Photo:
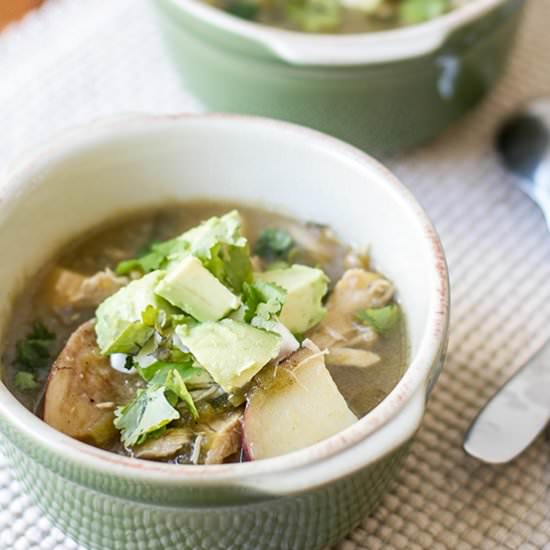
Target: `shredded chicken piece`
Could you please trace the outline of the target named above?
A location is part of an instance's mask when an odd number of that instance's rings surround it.
[[[394,288],[392,284],[386,279],[380,278],[372,283],[370,288],[371,298],[372,305],[367,307],[379,308],[387,305],[393,296],[394,292]]]
[[[342,247],[332,232],[328,227],[311,225],[306,227],[301,224],[290,224],[287,229],[295,241],[313,257],[318,263],[327,263],[334,255],[336,250]]]
[[[371,326],[367,326],[357,323],[353,326],[356,330],[355,335],[350,337],[346,342],[347,347],[352,347],[360,344],[364,347],[371,347],[379,340],[379,336],[375,329]]]
[[[363,308],[377,307],[384,299],[386,304],[392,298],[394,290],[392,284],[377,273],[358,268],[354,268],[346,271],[336,285],[327,303],[327,314],[321,323],[314,329],[308,339],[320,350],[330,350],[339,342],[352,340],[362,333],[362,329],[358,329],[355,317],[356,312]],[[306,346],[297,351],[281,363],[281,367],[296,368],[306,357],[317,352]],[[372,330],[369,335],[373,335]]]
[[[124,286],[129,282],[127,278],[118,276],[109,269],[97,273],[91,277],[87,277],[83,282],[78,293],[74,297],[74,304],[81,307],[92,306],[97,306],[107,298]]]
[[[381,360],[379,355],[370,351],[359,349],[345,347],[332,347],[326,359],[327,365],[332,366],[367,368],[377,364]]]
[[[190,459],[190,461],[194,464],[198,464],[199,462],[202,448],[202,444],[205,436],[202,434],[198,434],[195,440],[192,453]]]
[[[303,340],[302,345],[303,347],[308,349],[314,353],[321,353],[321,352],[320,348],[316,345],[314,341],[313,341],[308,338],[307,338]]]
[[[369,251],[368,247],[363,247],[356,249],[354,249],[347,253],[344,259],[344,264],[347,269],[354,268],[359,268],[368,269],[369,263]]]
[[[166,430],[160,437],[146,441],[144,444],[134,448],[134,455],[136,458],[149,459],[163,459],[175,456],[181,448],[192,440],[192,434],[190,430],[183,428],[174,428]]]
[[[44,289],[45,296],[52,307],[57,308],[75,307],[80,308],[97,306],[104,300],[128,283],[128,278],[118,276],[109,269],[97,273],[88,277],[68,269],[58,267],[53,270],[45,284]]]
[[[241,409],[224,418],[216,419],[208,425],[215,432],[209,436],[209,441],[208,450],[205,460],[205,464],[219,464],[223,463],[225,459],[239,451],[241,444],[241,438],[242,426],[241,422],[243,414]]]

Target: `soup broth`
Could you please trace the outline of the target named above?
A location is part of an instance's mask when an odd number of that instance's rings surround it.
[[[294,30],[313,33],[360,33],[387,30],[420,23],[435,18],[461,6],[470,0],[206,0],[212,5],[240,18],[288,30]]]
[[[370,268],[368,255],[339,241],[329,227],[297,220],[266,210],[228,203],[196,202],[141,212],[124,218],[83,237],[65,249],[30,282],[15,304],[13,319],[6,336],[3,379],[15,396],[30,410],[69,435],[111,451],[140,458],[187,464],[228,462],[265,458],[298,449],[331,434],[313,434],[307,416],[314,407],[308,401],[318,399],[317,407],[333,407],[343,421],[332,430],[340,429],[372,410],[392,390],[404,372],[407,361],[407,342],[404,320],[395,301],[392,284]],[[237,244],[216,245],[207,252],[223,250],[229,254],[250,248],[253,278],[240,287],[197,252],[170,259],[174,265],[148,273],[139,272],[145,262],[131,264],[128,259],[148,257],[150,262],[158,252],[150,245],[170,240],[207,220],[221,222],[239,219]],[[160,299],[165,310],[147,325],[145,311],[140,311],[139,323],[146,323],[147,337],[130,349],[123,348],[120,339],[107,350],[102,327],[122,311],[120,306],[107,310],[116,297],[157,272],[163,285]],[[193,309],[194,291],[182,307],[166,280],[184,268],[200,274],[211,286],[205,298],[221,292],[211,306],[215,308],[229,295],[239,299],[228,311],[214,316]],[[246,366],[255,365],[255,373],[243,382],[244,370],[228,378],[224,363],[232,360],[230,328],[247,334],[235,344],[237,356],[246,347]],[[324,285],[325,292],[318,295],[319,305],[305,326],[301,315],[307,306],[299,294]],[[146,416],[159,413],[153,402],[173,416],[144,428]],[[216,333],[229,340],[220,357],[212,356]],[[294,288],[285,278],[296,271],[310,281]],[[259,357],[274,340],[277,349],[261,365]],[[290,431],[304,430],[295,440],[284,430],[287,422]],[[290,309],[292,299],[297,303],[298,318]],[[263,342],[256,350],[250,342],[257,337]],[[234,209],[240,213],[214,218]],[[361,296],[368,294],[366,306],[361,301]]]

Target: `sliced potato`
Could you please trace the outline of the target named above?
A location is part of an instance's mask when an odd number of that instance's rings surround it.
[[[256,380],[258,388],[252,392],[245,411],[244,426],[244,445],[246,454],[249,459],[267,458],[280,455],[312,445],[334,434],[355,422],[357,418],[349,408],[326,367],[324,356],[328,354],[327,362],[342,361],[362,367],[373,365],[379,360],[379,356],[366,350],[343,348],[349,340],[358,337],[355,315],[358,310],[375,306],[391,298],[393,294],[393,285],[378,274],[361,268],[353,268],[346,271],[336,285],[327,303],[327,315],[304,342],[303,347],[291,355],[276,368],[261,373]]]
[[[351,412],[326,368],[323,355],[307,350],[309,354],[302,358],[300,363],[293,367],[283,366],[273,370],[275,381],[268,388],[258,387],[249,398],[244,417],[244,446],[247,457],[252,460],[269,458],[281,455],[307,447],[335,434],[357,421],[357,417]]]
[[[44,420],[53,427],[70,436],[99,446],[104,445],[114,438],[118,433],[113,424],[114,406],[122,404],[130,400],[136,389],[137,378],[117,372],[111,368],[108,358],[101,355],[97,345],[93,321],[88,321],[80,326],[71,336],[52,367],[49,377],[45,395]]]

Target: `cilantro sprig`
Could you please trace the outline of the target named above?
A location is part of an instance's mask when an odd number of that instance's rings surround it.
[[[17,388],[23,392],[35,390],[38,386],[36,378],[38,372],[43,369],[48,367],[51,360],[52,347],[55,341],[55,335],[47,329],[43,323],[37,321],[24,339],[18,341],[16,345],[15,363],[19,370],[16,374],[14,382]]]
[[[183,402],[190,412],[194,419],[198,419],[198,412],[192,397],[186,386],[185,381],[201,374],[202,370],[185,363],[169,363],[159,361],[144,369],[137,370],[148,383],[146,388],[138,391],[135,398],[125,406],[116,408],[114,426],[121,431],[121,440],[127,448],[142,443],[147,439],[155,435],[173,421],[179,419],[181,415],[177,408],[179,401]]]
[[[247,241],[240,233],[241,220],[239,215],[235,210],[221,217],[213,217],[200,225],[189,230],[177,237],[168,241],[152,243],[148,251],[143,255],[137,258],[123,261],[115,268],[118,275],[126,275],[132,272],[137,272],[143,274],[159,269],[167,269],[176,262],[189,255],[197,257],[208,270],[223,283],[235,291],[240,293],[243,283],[252,280],[252,270],[250,260],[250,253]]]
[[[271,262],[276,261],[284,261],[288,260],[289,255],[295,244],[293,239],[289,232],[283,229],[277,228],[266,228],[260,235],[255,244],[254,252],[264,260]]]
[[[251,284],[245,283],[243,287],[244,321],[258,328],[262,328],[269,330],[272,323],[276,321],[276,317],[280,312],[284,304],[286,296],[286,291],[277,284],[257,281]]]

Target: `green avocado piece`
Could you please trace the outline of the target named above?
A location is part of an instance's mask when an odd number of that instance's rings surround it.
[[[278,319],[293,333],[304,333],[321,321],[326,312],[321,300],[328,290],[328,279],[322,270],[302,265],[296,264],[291,267],[276,269],[254,274],[255,280],[276,284],[285,289],[287,293],[282,310]]]
[[[207,322],[191,327],[181,325],[176,328],[176,333],[198,362],[226,392],[231,392],[246,385],[267,363],[278,355],[281,341],[281,337],[277,334],[253,327],[248,324],[230,319],[224,319],[218,322]]]
[[[171,269],[155,288],[156,294],[200,321],[217,321],[233,310],[240,306],[240,299],[226,287],[208,270],[202,264],[195,256],[188,256]]]
[[[169,270],[178,264],[184,258],[191,255],[197,257],[201,262],[219,281],[239,294],[245,282],[252,282],[252,271],[249,246],[246,238],[241,235],[241,218],[238,211],[234,210],[220,217],[213,217],[192,228],[175,238],[164,242],[152,244],[148,253],[138,258],[121,262],[116,269],[118,274],[125,274],[135,271],[145,273],[159,269]]]
[[[154,290],[165,275],[165,271],[154,271],[128,284],[103,302],[96,310],[96,323],[95,327],[98,345],[102,353],[106,355],[114,353],[134,353],[147,342],[154,332],[154,328],[151,323],[144,320],[144,313],[152,308],[156,311],[161,310],[171,313],[175,310],[163,299],[155,294]]]

